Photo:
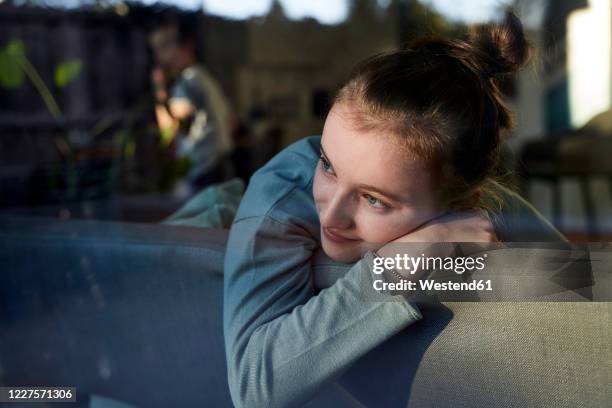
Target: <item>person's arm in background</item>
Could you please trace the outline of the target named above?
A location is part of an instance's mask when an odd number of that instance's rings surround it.
[[[305,217],[301,217],[299,205],[308,206],[306,192],[291,188],[292,180],[271,175],[274,171],[274,160],[270,172],[257,172],[251,181],[231,230],[226,252],[224,270],[224,328],[229,386],[234,404],[238,407],[279,407],[300,405],[310,399],[322,386],[336,378],[357,359],[421,317],[420,312],[404,298],[375,292],[372,286],[371,253],[352,267],[345,276],[315,296],[310,259],[317,245],[316,231]],[[295,165],[300,159],[299,154],[284,158]],[[265,207],[263,213],[252,215],[247,209]]]
[[[169,95],[165,75],[162,69],[156,67],[152,73],[151,77],[155,100],[155,110],[156,120],[163,140],[166,145],[170,144],[176,136],[181,122],[187,120],[193,116],[195,109],[193,105],[188,98]]]

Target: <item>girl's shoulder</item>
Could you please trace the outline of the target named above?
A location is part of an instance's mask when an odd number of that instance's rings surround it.
[[[526,200],[516,191],[493,180],[489,180],[485,192],[491,202],[496,202],[495,206],[498,207],[495,211],[489,210],[492,222],[499,239],[506,242],[567,242],[566,238],[532,205]]]
[[[290,218],[301,217],[311,218],[314,207],[314,201],[312,195],[312,183],[317,162],[319,158],[320,136],[308,136],[290,145],[278,153],[266,164],[254,173],[250,180],[236,217],[236,221],[249,217],[270,216],[284,221]]]

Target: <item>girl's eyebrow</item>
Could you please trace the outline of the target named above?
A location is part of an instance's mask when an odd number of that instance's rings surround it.
[[[328,158],[321,144],[319,149],[322,156],[323,155],[327,160]]]

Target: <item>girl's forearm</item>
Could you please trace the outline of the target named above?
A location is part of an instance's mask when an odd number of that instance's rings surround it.
[[[299,232],[288,231],[289,226],[270,220],[250,219],[234,223],[228,244],[225,268],[225,296],[224,319],[229,382],[234,404],[239,407],[265,406],[270,407],[295,406],[307,401],[324,385],[335,379],[363,355],[421,317],[420,312],[404,298],[376,292],[373,288],[372,253],[357,263],[341,278],[315,296],[312,285],[311,248]],[[263,242],[263,236],[279,238],[268,243]]]

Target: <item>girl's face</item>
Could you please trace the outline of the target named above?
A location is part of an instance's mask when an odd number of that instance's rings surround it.
[[[419,159],[408,154],[393,143],[392,136],[372,131],[355,131],[347,113],[350,107],[336,103],[329,113],[324,126],[321,143],[321,156],[315,172],[313,194],[321,225],[321,240],[323,249],[328,256],[339,262],[355,262],[369,250],[375,250],[386,243],[405,235],[442,212],[436,202],[435,183],[431,173]]]

